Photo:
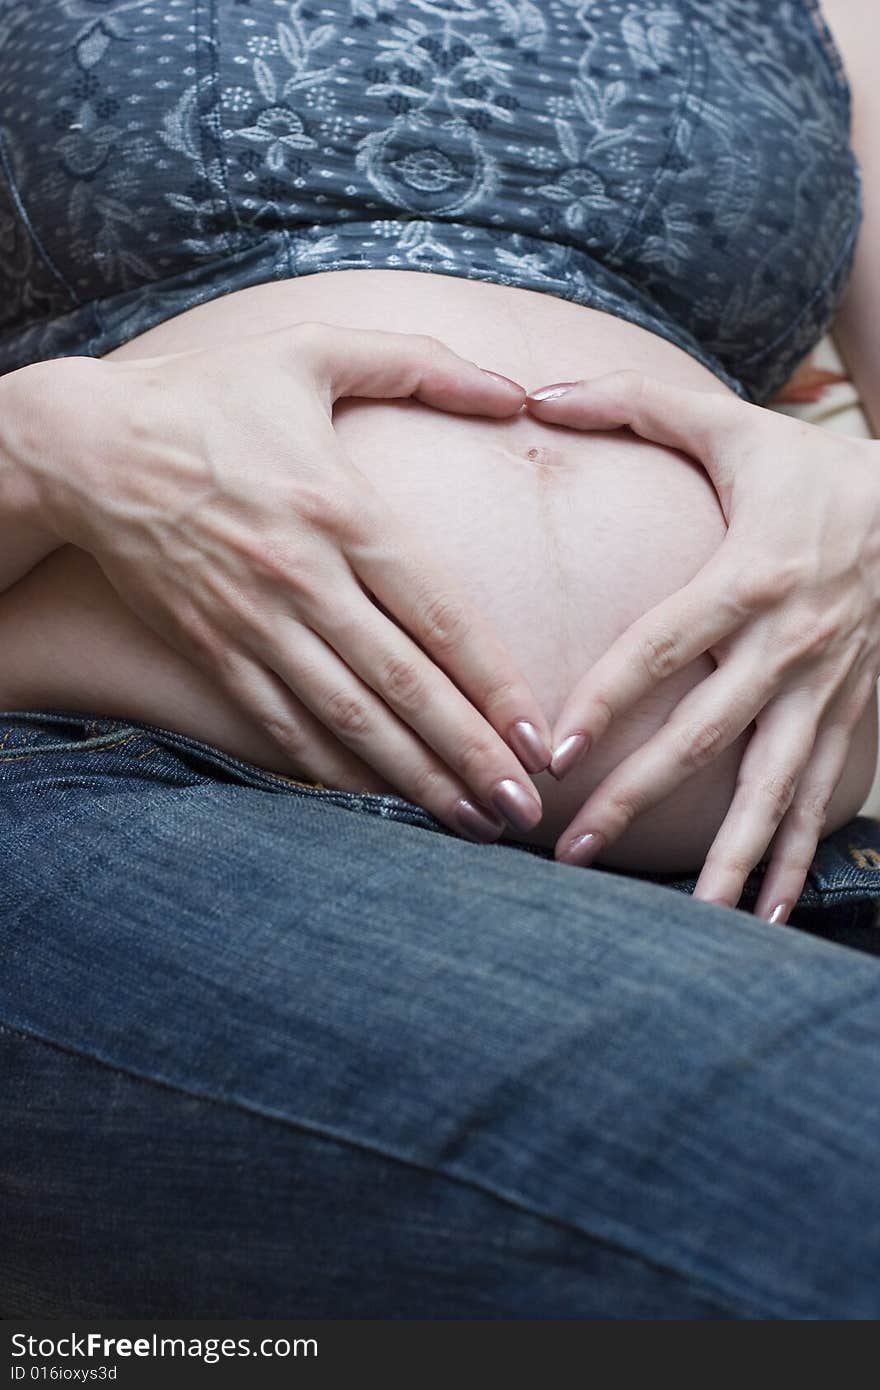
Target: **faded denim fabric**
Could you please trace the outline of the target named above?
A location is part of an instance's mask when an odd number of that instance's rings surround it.
[[[688,901],[694,883],[556,865],[542,849],[466,843],[403,799],[324,790],[265,772],[169,730],[59,711],[0,716],[0,1316],[642,1317],[877,1317],[880,1312],[880,1192],[872,1170],[880,1117],[877,926],[880,826],[860,818],[822,843],[790,926],[774,929],[741,912]],[[266,279],[360,266],[427,270],[531,288],[606,310],[676,342],[744,396],[764,401],[829,325],[847,277],[861,210],[845,76],[814,0],[601,0],[394,0],[3,0],[0,4],[0,371],[68,353],[100,354],[195,304]]]
[[[861,214],[860,175],[850,143],[850,94],[842,63],[814,0],[548,0],[153,0],[6,0],[0,8],[0,371],[68,353],[100,355],[169,317],[234,289],[319,271],[373,267],[423,270],[527,288],[604,310],[674,342],[746,398],[766,402],[829,327],[849,276]]]
[[[197,741],[144,725],[61,713],[0,715],[0,1230],[0,1313],[9,1316],[604,1318],[876,1318],[880,1313],[880,1192],[873,1165],[880,1122],[880,967],[871,955],[616,873],[559,865],[510,845],[475,845],[424,824],[424,812],[399,799],[316,789],[252,767]]]

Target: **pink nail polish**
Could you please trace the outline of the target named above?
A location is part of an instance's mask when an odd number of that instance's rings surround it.
[[[534,724],[525,720],[518,720],[511,727],[507,741],[528,773],[537,773],[547,769],[551,760],[551,750]]]
[[[522,385],[503,375],[485,368],[479,368],[484,374],[514,389],[521,394],[525,394],[525,389]]]
[[[453,814],[456,824],[461,832],[466,836],[480,842],[494,842],[504,833],[505,826],[502,820],[465,798],[460,798],[454,807]]]
[[[604,837],[598,832],[588,832],[579,836],[565,846],[558,856],[558,862],[580,866],[587,866],[594,860],[604,846],[605,842]]]
[[[778,925],[783,925],[787,923],[789,915],[792,909],[792,905],[789,901],[784,901],[775,906],[767,919],[768,923]]]
[[[495,810],[517,831],[526,832],[534,828],[541,820],[543,812],[540,803],[521,786],[512,779],[503,779],[497,785],[490,799]]]
[[[568,737],[554,750],[549,769],[552,775],[558,780],[564,778],[581,757],[585,755],[590,746],[590,739],[585,733],[578,733]]]
[[[546,386],[534,392],[529,393],[528,399],[541,402],[557,399],[569,393],[577,384],[576,382],[567,382],[565,383],[557,383]]]

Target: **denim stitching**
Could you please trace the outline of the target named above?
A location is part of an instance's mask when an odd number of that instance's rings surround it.
[[[117,733],[109,733],[80,741],[73,745],[67,741],[54,744],[45,744],[23,750],[17,749],[11,752],[2,751],[4,745],[0,743],[0,763],[34,760],[43,754],[68,754],[72,752],[99,752],[109,749],[123,746],[133,740],[144,736],[141,732],[134,730],[122,737]]]
[[[238,784],[319,801],[359,814],[364,813],[460,839],[456,834],[420,806],[394,794],[353,792],[300,781],[258,767],[190,736],[131,719],[119,725],[94,739],[41,745],[29,752],[0,758],[0,762],[32,760],[44,751],[65,753],[116,746],[123,734],[131,738],[138,734],[153,741],[148,753],[164,746],[191,756],[229,773],[238,773]],[[838,888],[816,886],[812,871],[794,910],[828,912],[847,904],[863,905],[880,901],[861,883]],[[602,866],[586,872],[603,872],[647,882],[691,897],[697,876],[676,874],[657,875]],[[0,712],[0,719],[15,718],[36,721],[46,725],[68,721],[98,728],[108,719],[89,719],[75,712],[36,711]],[[758,898],[766,865],[762,862],[748,875],[741,898],[743,912],[751,909]],[[508,840],[499,842],[496,848],[513,849],[544,859],[553,859],[553,850],[542,846]],[[210,773],[197,773],[200,787],[211,781]]]

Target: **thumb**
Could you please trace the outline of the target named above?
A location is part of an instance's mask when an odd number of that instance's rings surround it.
[[[310,363],[330,394],[330,403],[343,396],[386,398],[413,397],[429,405],[451,412],[506,417],[519,411],[525,399],[525,388],[458,355],[439,339],[420,334],[399,333],[376,330],[361,330],[317,323],[308,325],[314,339],[309,351]]]
[[[625,426],[644,439],[683,451],[697,459],[714,479],[713,464],[723,452],[723,446],[744,424],[744,412],[757,409],[724,390],[696,390],[672,385],[634,370],[621,370],[591,379],[545,387],[529,394],[525,401],[530,414],[544,422],[578,429],[607,430]]]

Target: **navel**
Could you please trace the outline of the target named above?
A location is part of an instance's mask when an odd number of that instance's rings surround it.
[[[563,451],[542,446],[530,446],[524,453],[525,460],[532,465],[538,475],[545,478],[563,469],[566,462]]]

